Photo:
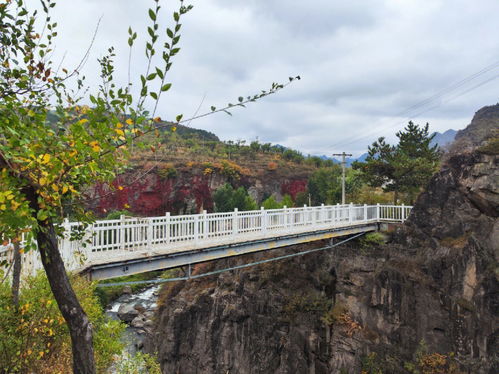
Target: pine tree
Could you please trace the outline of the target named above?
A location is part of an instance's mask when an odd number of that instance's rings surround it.
[[[394,192],[394,203],[397,203],[399,193],[407,194],[409,201],[413,202],[416,195],[426,184],[430,178],[437,169],[440,156],[437,147],[430,144],[433,137],[429,133],[429,123],[422,127],[410,121],[403,131],[399,131],[396,135],[399,141],[397,146],[388,145],[382,136],[368,148],[368,156],[365,162],[355,162],[353,167],[362,172],[362,177],[367,184],[373,187],[382,187],[385,192]]]

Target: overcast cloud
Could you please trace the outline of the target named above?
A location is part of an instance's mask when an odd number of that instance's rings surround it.
[[[279,93],[243,109],[233,111],[234,117],[220,114],[195,121],[191,126],[215,132],[221,139],[241,139],[282,144],[312,154],[328,154],[345,151],[360,155],[377,136],[386,136],[389,140],[410,118],[419,123],[429,122],[432,131],[463,128],[469,123],[475,111],[484,106],[497,103],[499,94],[499,61],[499,0],[317,0],[312,2],[289,0],[192,0],[195,9],[184,18],[180,53],[174,62],[170,77],[173,88],[161,103],[158,115],[172,119],[176,114],[193,115],[204,96],[201,112],[208,111],[211,105],[219,106],[269,87],[273,81],[286,82],[289,76],[301,75],[302,79]],[[140,0],[60,0],[53,17],[59,22],[58,57],[66,53],[64,66],[75,66],[91,40],[98,18],[103,17],[89,62],[85,67],[88,84],[98,85],[97,60],[111,44],[118,48],[118,76],[125,82],[127,65],[126,32],[129,24],[143,36],[147,22],[147,9],[154,1]],[[489,70],[422,107],[413,106],[488,66]],[[135,77],[146,69],[138,50],[132,61],[132,71]],[[169,22],[175,1],[169,0],[163,10],[163,19]]]

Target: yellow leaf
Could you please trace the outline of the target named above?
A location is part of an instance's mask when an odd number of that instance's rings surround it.
[[[1,204],[0,206],[0,210],[6,210],[6,205],[5,204]]]
[[[115,131],[118,135],[123,136],[124,136],[124,134],[123,130],[119,129],[115,129]]]
[[[123,124],[119,122],[116,124],[116,128],[120,129],[123,128]]]
[[[124,208],[128,209],[129,208],[130,208],[129,204],[124,204]]]
[[[118,188],[120,191],[124,189],[123,188],[122,186],[118,186]]]
[[[128,125],[132,125],[133,123],[132,118],[131,120],[130,118],[126,120],[126,122]]]
[[[39,179],[39,182],[40,186],[44,186],[47,182],[47,179],[43,177]]]
[[[52,189],[56,192],[60,191],[59,190],[59,187],[55,184],[52,184]]]
[[[62,188],[62,193],[64,194],[68,191],[68,187],[64,185]]]
[[[73,151],[69,153],[70,158],[71,157],[74,157],[78,152],[75,150],[73,150]]]
[[[102,149],[101,148],[98,143],[97,141],[93,141],[89,143],[92,148],[93,151],[98,152]]]
[[[84,118],[80,120],[79,123],[82,124],[89,122],[88,121],[88,119]]]
[[[154,122],[161,122],[161,118],[160,117],[156,117],[152,120],[154,120]]]
[[[43,164],[47,164],[50,160],[51,156],[49,154],[45,154],[42,156],[42,160],[41,163]]]
[[[172,132],[174,132],[178,129],[176,128],[178,127],[174,126],[171,128]]]

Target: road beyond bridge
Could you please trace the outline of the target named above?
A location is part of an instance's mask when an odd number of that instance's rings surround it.
[[[117,220],[107,220],[97,221],[83,230],[81,223],[65,221],[63,225],[65,234],[59,241],[59,248],[65,263],[67,270],[87,274],[92,280],[98,280],[187,265],[314,241],[379,230],[380,223],[403,223],[408,216],[412,207],[391,205],[343,205],[339,205],[264,210],[218,213],[171,216],[168,212],[165,216],[140,218],[122,216]],[[24,255],[23,264],[23,275],[33,274],[43,268],[37,251],[31,251]],[[11,258],[12,245],[0,246],[0,258]],[[70,240],[79,232],[84,232],[80,240]]]

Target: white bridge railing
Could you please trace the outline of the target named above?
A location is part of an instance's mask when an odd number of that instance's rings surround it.
[[[116,261],[131,256],[135,251],[138,256],[179,252],[212,246],[280,236],[288,234],[359,225],[375,222],[404,222],[409,215],[412,206],[380,205],[340,205],[277,209],[249,211],[217,213],[172,216],[167,212],[165,216],[140,218],[123,216],[116,220],[100,220],[87,227],[82,240],[70,240],[71,234],[77,231],[80,223],[64,221],[65,235],[59,241],[59,248],[68,270],[75,270],[93,263],[103,263]],[[24,271],[30,273],[42,268],[37,252],[31,251],[24,259]],[[11,257],[12,245],[0,246],[0,260]]]

